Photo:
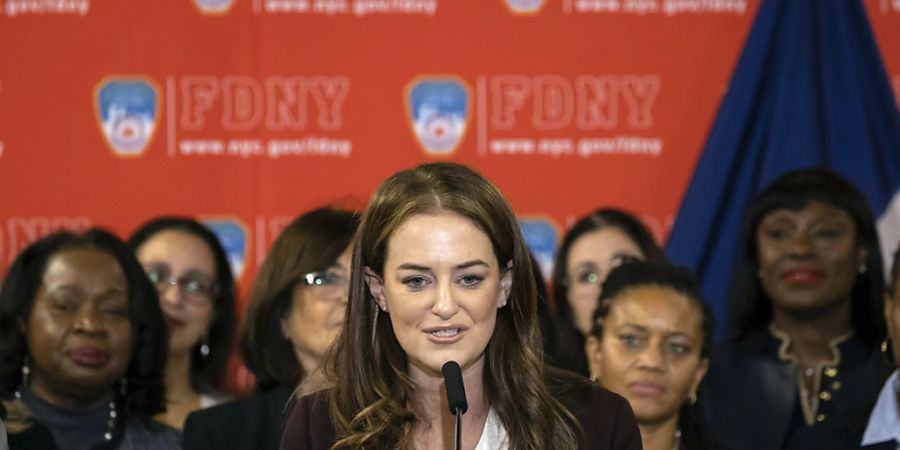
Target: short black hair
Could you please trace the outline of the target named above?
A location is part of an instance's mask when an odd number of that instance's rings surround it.
[[[307,376],[299,363],[291,341],[282,334],[281,321],[288,313],[292,305],[293,289],[306,273],[327,270],[351,244],[361,219],[356,213],[324,207],[303,214],[288,225],[276,239],[256,276],[240,336],[239,345],[244,363],[255,376],[258,390],[266,390],[280,385],[293,388]]]
[[[708,357],[711,351],[715,322],[714,316],[710,307],[703,301],[698,284],[694,276],[688,269],[663,262],[658,262],[630,260],[612,269],[603,284],[599,299],[600,307],[594,312],[591,334],[600,339],[603,333],[603,321],[608,315],[611,307],[622,292],[633,288],[648,286],[667,288],[679,293],[689,299],[699,308],[701,315],[701,330],[703,334],[701,349],[701,357]]]
[[[150,220],[139,227],[129,238],[128,243],[136,254],[144,243],[157,234],[164,231],[180,231],[198,238],[204,242],[211,252],[215,263],[217,294],[213,300],[213,316],[206,342],[210,350],[205,358],[200,350],[204,342],[198,342],[191,351],[190,378],[192,387],[199,392],[211,393],[221,388],[222,381],[231,352],[235,326],[235,307],[236,289],[234,277],[227,255],[215,234],[196,220],[188,217],[163,216]]]
[[[731,300],[729,304],[730,328],[730,339],[738,340],[767,328],[772,320],[773,310],[772,302],[765,293],[758,279],[759,266],[757,243],[757,230],[763,218],[769,213],[778,209],[797,211],[804,208],[812,201],[828,204],[846,212],[855,223],[858,247],[867,249],[866,272],[858,275],[851,293],[851,322],[857,336],[870,347],[876,348],[887,335],[883,315],[884,271],[879,241],[874,216],[865,197],[857,187],[839,175],[826,169],[808,168],[791,171],[784,174],[768,185],[753,198],[746,209],[741,239],[731,285]]]
[[[164,390],[162,375],[167,353],[167,329],[160,309],[156,290],[127,246],[113,234],[100,229],[92,229],[80,235],[69,232],[54,233],[32,243],[19,254],[11,265],[0,290],[0,398],[11,399],[22,381],[21,369],[27,356],[27,335],[21,324],[22,319],[29,317],[37,294],[41,286],[48,261],[62,251],[74,249],[95,249],[113,256],[122,270],[128,284],[129,319],[132,329],[132,356],[126,371],[127,389],[125,403],[128,412],[149,416],[164,411]]]

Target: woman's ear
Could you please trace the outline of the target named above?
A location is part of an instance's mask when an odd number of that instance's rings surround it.
[[[384,312],[388,312],[387,303],[384,294],[384,286],[380,277],[367,265],[364,269],[364,278],[370,293],[378,305]]]
[[[696,401],[696,395],[700,385],[708,370],[709,366],[709,358],[702,358],[695,373],[690,392]]]
[[[501,275],[497,303],[497,307],[500,308],[504,307],[507,303],[510,296],[513,280],[513,274],[511,268],[511,261],[506,270]]]
[[[598,381],[602,375],[602,354],[601,341],[596,336],[591,335],[587,337],[584,350],[586,355],[589,367],[590,379],[594,381]]]

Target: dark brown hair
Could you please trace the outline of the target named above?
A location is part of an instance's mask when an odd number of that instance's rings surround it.
[[[484,389],[489,403],[499,416],[509,435],[510,449],[577,449],[579,428],[573,416],[550,393],[545,384],[540,332],[537,322],[535,284],[526,247],[511,207],[497,188],[478,173],[464,166],[450,163],[431,163],[397,173],[382,183],[373,195],[363,219],[354,253],[347,323],[337,343],[334,357],[326,367],[327,374],[334,384],[331,400],[331,413],[338,439],[333,448],[385,449],[409,447],[412,429],[417,419],[407,405],[414,387],[408,373],[406,355],[395,337],[388,315],[381,314],[364,281],[364,268],[368,267],[382,276],[388,242],[399,226],[414,215],[452,212],[468,219],[487,235],[501,268],[510,263],[513,281],[508,305],[498,310],[495,329],[485,351]]]
[[[263,390],[281,385],[293,388],[306,377],[294,351],[291,341],[282,335],[280,321],[291,309],[293,288],[307,272],[327,270],[351,243],[359,223],[359,217],[354,213],[325,207],[310,211],[291,222],[275,240],[257,275],[251,291],[248,307],[239,340],[240,351],[246,365],[256,376],[257,388]]]

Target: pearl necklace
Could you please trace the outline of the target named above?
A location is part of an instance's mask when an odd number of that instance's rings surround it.
[[[115,398],[108,403],[109,413],[105,431],[103,435],[104,441],[107,442],[111,441],[114,437],[115,426],[115,422],[117,417],[117,410],[116,406]],[[14,394],[14,395],[17,400],[22,401],[22,395],[17,389]]]

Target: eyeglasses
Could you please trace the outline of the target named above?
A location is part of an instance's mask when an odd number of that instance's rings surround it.
[[[302,280],[316,297],[323,299],[327,299],[334,298],[340,295],[343,296],[349,291],[349,278],[340,273],[329,270],[323,271],[310,272],[303,275]]]
[[[183,298],[189,303],[196,306],[204,306],[214,297],[218,294],[218,284],[214,281],[202,274],[191,272],[181,276],[176,276],[171,274],[171,270],[166,264],[156,264],[145,267],[145,272],[148,278],[156,287],[159,292],[163,292],[168,286],[177,286],[181,293],[184,294]]]
[[[563,285],[568,286],[583,287],[599,285],[602,283],[608,273],[602,275],[594,268],[585,268],[570,275],[565,279]],[[632,255],[617,255],[610,260],[609,271],[619,266],[628,262],[639,261],[643,259]]]

